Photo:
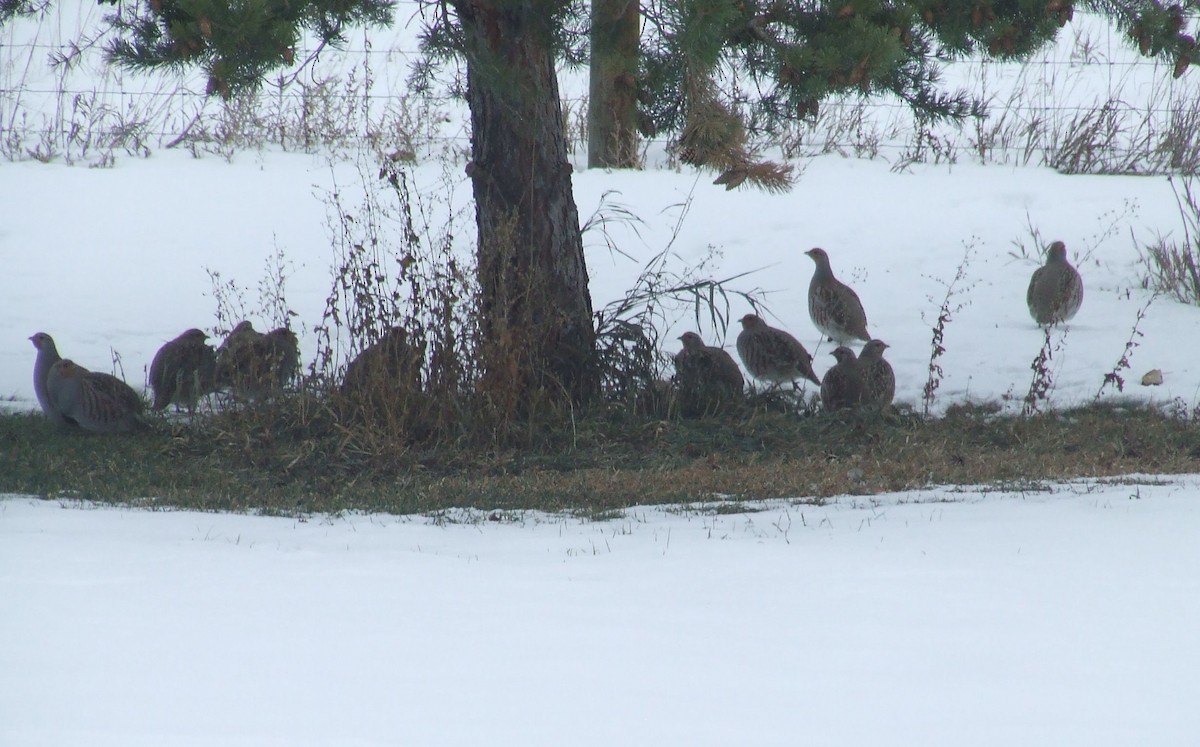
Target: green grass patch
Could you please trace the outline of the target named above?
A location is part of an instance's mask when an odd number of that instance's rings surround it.
[[[600,517],[632,505],[725,501],[723,511],[740,501],[783,497],[816,500],[839,494],[865,495],[940,485],[1015,484],[1142,472],[1172,474],[1200,471],[1200,429],[1187,419],[1146,408],[1102,406],[1026,417],[1001,417],[980,409],[959,408],[940,419],[924,419],[909,413],[800,416],[758,409],[725,419],[654,420],[615,410],[523,426],[518,437],[460,438],[456,442],[424,445],[382,443],[310,414],[296,428],[291,401],[275,405],[270,412],[230,413],[189,424],[160,422],[152,433],[108,438],[55,429],[39,415],[0,415],[0,492],[145,506],[286,514],[356,510],[402,514],[435,512],[450,508],[569,511]]]

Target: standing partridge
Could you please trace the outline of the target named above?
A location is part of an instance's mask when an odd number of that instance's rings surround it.
[[[37,399],[44,415],[57,425],[66,426],[72,425],[55,406],[47,391],[47,377],[52,366],[61,359],[53,339],[48,333],[38,332],[29,338],[37,350],[37,355],[34,368],[34,388]]]
[[[1080,275],[1067,259],[1065,243],[1056,240],[1047,248],[1045,264],[1033,272],[1027,292],[1027,304],[1031,315],[1038,325],[1045,326],[1068,321],[1073,318],[1080,308],[1083,298],[1083,283]]]
[[[744,380],[738,365],[727,352],[720,348],[706,345],[696,332],[686,332],[680,338],[684,348],[674,356],[676,374],[676,384],[679,390],[683,415],[688,416],[707,414],[741,397],[744,387]]]
[[[793,382],[800,377],[817,384],[821,384],[812,367],[812,357],[797,339],[785,331],[769,326],[756,314],[748,314],[740,319],[743,328],[737,339],[736,345],[739,355],[750,374],[758,379],[775,384]]]
[[[152,410],[161,410],[172,403],[186,407],[189,412],[193,412],[199,399],[215,390],[216,352],[206,343],[207,335],[201,330],[192,328],[162,346],[154,357],[149,370],[149,382],[154,394]]]
[[[67,421],[87,431],[99,433],[123,433],[145,428],[146,424],[141,417],[143,402],[134,390],[121,380],[109,374],[92,372],[68,359],[62,359],[52,365],[47,376],[47,393],[53,405]]]
[[[851,348],[844,346],[840,346],[832,352],[837,364],[827,371],[821,384],[821,397],[823,406],[826,411],[833,411],[844,408],[857,406],[860,402],[862,394],[862,381],[856,356]]]
[[[861,302],[854,290],[834,277],[827,252],[820,248],[814,248],[805,253],[815,262],[816,267],[809,286],[808,305],[811,319],[820,332],[840,345],[844,345],[853,340],[869,341],[871,337],[867,330],[867,319]]]
[[[891,404],[895,393],[895,378],[893,368],[883,357],[884,352],[889,346],[881,340],[871,339],[864,347],[858,359],[858,366],[862,384],[861,402],[865,405],[879,408],[883,408]]]

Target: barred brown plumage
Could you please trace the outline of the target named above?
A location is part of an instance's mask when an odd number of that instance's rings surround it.
[[[697,333],[688,331],[680,337],[684,348],[673,356],[676,374],[675,382],[680,395],[680,401],[684,416],[690,417],[712,413],[724,406],[741,398],[744,388],[744,378],[736,363],[726,351],[718,347],[706,345]]]
[[[216,353],[207,343],[207,333],[193,327],[162,346],[153,358],[149,371],[149,382],[154,394],[152,409],[161,410],[172,403],[186,407],[189,412],[194,411],[199,398],[216,390]]]
[[[845,346],[840,346],[831,353],[838,362],[826,372],[821,385],[821,397],[823,406],[826,411],[833,411],[844,408],[858,406],[862,395],[862,381],[857,359],[853,350]]]
[[[297,335],[285,326],[265,334],[257,332],[249,321],[241,321],[230,333],[217,351],[216,378],[218,386],[231,389],[235,396],[244,399],[258,399],[278,391],[299,374],[299,345]]]
[[[854,290],[837,279],[833,274],[827,252],[820,248],[814,248],[805,253],[817,264],[808,289],[808,304],[810,317],[819,331],[842,346],[853,340],[869,341],[871,337],[867,330],[867,318],[861,302]]]
[[[1027,304],[1030,314],[1038,324],[1044,326],[1068,321],[1076,315],[1083,301],[1083,283],[1080,275],[1067,259],[1065,243],[1061,241],[1055,241],[1047,248],[1045,264],[1033,272],[1027,291]]]
[[[889,346],[879,339],[872,339],[864,347],[858,359],[858,365],[862,383],[861,403],[864,405],[882,408],[891,404],[895,393],[895,378],[893,368],[883,357],[884,352]]]
[[[408,394],[419,392],[421,388],[421,368],[425,353],[409,343],[407,331],[401,327],[394,327],[383,333],[377,341],[363,349],[347,366],[341,388],[343,394],[368,395],[374,391]]]
[[[740,320],[744,328],[737,338],[737,351],[747,369],[755,378],[775,384],[790,382],[802,377],[816,384],[821,384],[812,367],[812,357],[800,342],[786,331],[772,327],[755,314],[747,314]]]
[[[112,375],[90,371],[68,359],[62,359],[51,365],[46,381],[48,397],[66,421],[88,431],[99,433],[123,433],[145,428],[146,424],[141,417],[143,402],[136,392],[123,381]]]
[[[250,321],[244,320],[236,325],[217,349],[216,380],[218,387],[240,390],[243,380],[252,376],[249,370],[253,368],[254,350],[257,342],[265,336],[256,330]]]

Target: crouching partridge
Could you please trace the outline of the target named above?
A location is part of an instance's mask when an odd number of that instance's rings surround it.
[[[851,347],[840,346],[832,352],[837,364],[827,371],[822,381],[820,391],[823,408],[828,412],[857,406],[861,400],[863,388],[859,362]]]
[[[881,340],[871,339],[864,347],[858,359],[858,366],[862,384],[861,403],[867,406],[883,408],[891,404],[895,393],[895,378],[893,368],[883,357],[884,352],[889,346]]]
[[[216,353],[207,343],[207,335],[201,330],[192,328],[162,346],[154,357],[149,370],[149,382],[154,394],[152,410],[161,410],[171,403],[184,407],[191,413],[200,398],[216,390]]]
[[[90,371],[68,359],[63,359],[54,363],[49,369],[46,380],[47,395],[52,405],[65,421],[90,432],[103,433],[125,433],[145,428],[147,423],[142,418],[143,402],[136,392],[123,381],[112,375]]]
[[[218,386],[230,388],[237,397],[245,399],[258,399],[279,390],[299,373],[299,348],[297,336],[288,328],[282,327],[265,334],[256,331],[248,320],[237,324],[217,350],[216,377]]]
[[[1080,275],[1067,259],[1065,243],[1056,240],[1047,248],[1045,264],[1033,272],[1027,291],[1027,304],[1030,313],[1038,325],[1045,326],[1068,321],[1077,314],[1083,299],[1083,283]]]
[[[250,370],[253,364],[255,345],[265,336],[254,328],[252,323],[247,320],[238,323],[229,333],[216,351],[216,382],[218,387],[237,390],[241,388],[244,380],[250,377]]]
[[[683,349],[674,356],[676,383],[680,396],[681,408],[684,415],[690,417],[708,414],[742,397],[744,386],[744,379],[736,363],[726,351],[720,348],[706,345],[697,333],[688,331],[679,338],[683,344]]]

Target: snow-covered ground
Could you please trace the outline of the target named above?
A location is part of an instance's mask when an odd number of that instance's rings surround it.
[[[714,514],[694,509],[636,508],[603,523],[528,513],[491,521],[467,514],[448,520],[358,515],[293,519],[98,508],[13,497],[0,502],[0,742],[8,747],[166,747],[204,745],[859,745],[1193,745],[1200,730],[1200,574],[1200,478],[1184,477],[1152,485],[1073,483],[1048,492],[992,493],[938,489],[816,506],[769,502],[756,513]]]
[[[613,224],[607,229],[627,257],[610,252],[597,231],[585,236],[596,307],[623,295],[646,260],[666,247],[678,222],[671,268],[693,267],[715,250],[704,273],[714,279],[752,271],[732,287],[764,290],[771,322],[791,330],[815,355],[819,374],[834,362],[807,315],[806,294],[814,263],[802,253],[815,245],[827,248],[836,274],[856,288],[866,308],[872,334],[888,342],[898,382],[897,400],[919,404],[928,373],[932,331],[949,282],[966,256],[965,278],[951,299],[952,319],[945,331],[944,377],[933,411],[966,399],[991,400],[1026,394],[1043,337],[1026,310],[1025,291],[1038,252],[1027,227],[1066,243],[1087,287],[1082,310],[1068,328],[1053,334],[1051,407],[1090,401],[1124,352],[1140,311],[1150,302],[1138,249],[1164,233],[1181,241],[1183,224],[1166,177],[1063,176],[1048,169],[966,165],[918,166],[895,174],[887,163],[828,156],[809,161],[794,191],[780,195],[725,190],[692,173],[578,171],[573,183],[584,220],[608,197],[642,218],[643,226]],[[130,383],[144,385],[146,368],[159,346],[189,327],[213,328],[217,306],[207,269],[243,286],[257,328],[270,328],[270,320],[253,315],[260,281],[277,249],[286,256],[286,299],[295,312],[305,357],[316,354],[313,334],[332,284],[333,253],[325,195],[337,188],[344,203],[355,207],[362,184],[356,164],[293,154],[240,154],[232,163],[167,151],[100,170],[24,161],[0,166],[0,201],[6,212],[0,231],[0,253],[7,277],[7,312],[0,321],[0,392],[15,407],[34,407],[31,374],[35,350],[27,338],[39,330],[53,335],[63,355],[94,369],[110,371],[116,354]],[[1159,296],[1137,328],[1126,394],[1143,400],[1196,405],[1200,389],[1200,361],[1185,341],[1200,338],[1200,309]],[[445,197],[468,212],[457,238],[466,255],[474,243],[466,174],[429,163],[416,168],[414,178],[429,199]],[[732,343],[748,305],[733,303],[729,327],[696,329],[711,344]],[[696,325],[689,309],[679,308],[664,341]],[[1135,382],[1152,367],[1164,371],[1162,387],[1144,388]],[[1030,256],[1019,259],[1014,241],[1024,243]]]

